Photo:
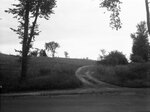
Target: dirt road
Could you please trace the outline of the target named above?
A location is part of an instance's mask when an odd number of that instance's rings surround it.
[[[15,97],[5,97],[1,98],[1,112],[150,112],[150,96],[146,95],[141,95],[143,94],[137,95],[130,94],[118,95],[112,95],[109,94],[105,95],[80,95],[60,96],[52,96],[54,97],[46,96],[35,96]]]
[[[101,87],[108,88],[116,88],[117,86],[106,83],[99,80],[94,77],[93,76],[94,73],[96,73],[96,67],[93,65],[88,65],[90,66],[85,66],[78,68],[78,70],[76,72],[76,76],[84,85],[89,86],[98,87],[103,88]]]

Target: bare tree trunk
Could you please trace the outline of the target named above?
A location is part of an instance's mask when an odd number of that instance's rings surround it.
[[[27,72],[27,68],[28,58],[27,46],[28,34],[29,18],[29,3],[28,0],[25,7],[26,11],[25,9],[25,13],[24,22],[25,20],[24,25],[24,34],[22,46],[22,62],[21,65],[22,63],[21,68],[21,82],[25,80]]]
[[[148,0],[145,0],[146,10],[147,21],[147,25],[149,34],[150,34],[150,18],[149,7],[148,3],[149,4]]]
[[[26,58],[28,58],[26,53],[24,53],[23,57],[22,55],[22,60],[21,73],[21,82],[25,80],[26,79],[27,69],[27,63],[28,59]]]
[[[145,0],[146,10],[147,21],[147,25],[149,34],[150,36],[150,15],[149,8],[149,4],[148,0]],[[150,46],[149,46],[148,59],[149,62],[150,60]]]

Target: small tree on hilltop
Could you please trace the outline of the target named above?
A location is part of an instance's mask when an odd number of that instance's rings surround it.
[[[148,31],[146,26],[146,22],[143,21],[141,22],[136,26],[137,28],[137,29],[136,33],[131,34],[131,37],[133,40],[132,53],[130,58],[132,62],[142,62],[146,61],[144,62],[148,61],[149,52],[149,48],[148,35]]]
[[[66,51],[64,51],[65,58],[68,58],[69,53]]]
[[[99,54],[100,61],[101,60],[103,60],[105,58],[106,54],[106,50],[105,49],[102,49],[100,50],[101,54]]]
[[[39,56],[47,57],[46,51],[42,49],[41,49],[39,53]]]
[[[45,48],[47,51],[51,51],[52,57],[55,57],[56,49],[60,47],[60,46],[57,42],[51,41],[53,42],[45,43]]]

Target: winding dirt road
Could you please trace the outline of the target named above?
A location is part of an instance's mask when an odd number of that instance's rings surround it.
[[[115,88],[119,86],[112,85],[101,81],[94,77],[93,78],[93,74],[98,73],[96,71],[96,67],[93,65],[88,65],[90,66],[85,66],[78,68],[76,72],[76,76],[84,85],[88,86],[97,87],[101,87],[114,88],[115,86]]]

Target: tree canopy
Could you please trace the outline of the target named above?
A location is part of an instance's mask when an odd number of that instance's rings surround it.
[[[52,42],[45,43],[45,48],[47,51],[51,51],[52,57],[55,57],[56,49],[60,47],[60,46],[57,42],[51,41]]]
[[[133,62],[142,61],[142,60],[144,61],[148,61],[149,49],[148,33],[147,26],[146,28],[146,23],[145,21],[141,21],[136,27],[137,27],[137,29],[136,33],[132,33],[131,36],[131,37],[133,40],[132,52],[131,59]]]
[[[116,50],[117,51],[112,51],[107,55],[104,56],[102,60],[98,61],[99,64],[108,65],[113,65],[111,66],[119,65],[123,65],[128,64],[128,61],[126,57],[123,53]]]

